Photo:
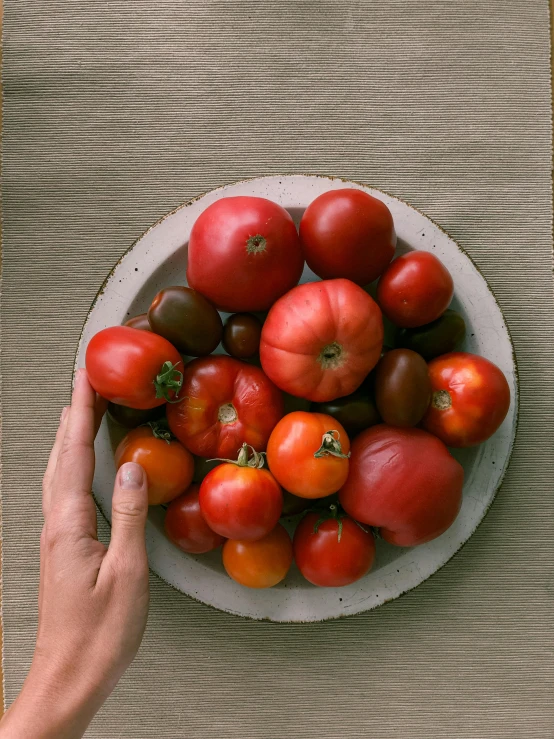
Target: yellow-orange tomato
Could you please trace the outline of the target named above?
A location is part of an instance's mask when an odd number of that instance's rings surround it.
[[[231,540],[226,541],[223,547],[223,564],[229,576],[243,586],[259,589],[272,587],[284,579],[292,563],[293,555],[292,542],[287,532],[282,525],[278,524],[270,533],[257,541]]]
[[[349,464],[350,441],[342,425],[334,418],[325,414],[296,411],[287,415],[278,422],[270,437],[267,448],[267,462],[272,473],[277,480],[287,491],[304,498],[321,498],[338,491],[344,484],[348,476]]]
[[[115,454],[115,460],[117,468],[127,462],[134,462],[140,464],[145,470],[148,481],[148,499],[149,505],[156,505],[169,502],[185,491],[191,483],[194,471],[194,463],[192,455],[178,441],[162,438],[169,435],[167,431],[158,431],[156,425],[150,426],[141,426],[129,432],[120,443]]]

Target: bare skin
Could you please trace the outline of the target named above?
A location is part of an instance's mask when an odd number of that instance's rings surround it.
[[[120,467],[114,489],[111,542],[107,548],[97,540],[95,507],[91,490],[95,462],[93,441],[106,404],[90,387],[85,370],[80,370],[77,376],[71,406],[64,409],[43,482],[43,511],[45,523],[42,531],[39,598],[39,624],[34,658],[21,692],[0,723],[0,739],[75,739],[82,737],[89,723],[136,655],[145,629],[149,604],[148,571],[144,532],[148,507],[145,474],[139,465],[130,462]]]

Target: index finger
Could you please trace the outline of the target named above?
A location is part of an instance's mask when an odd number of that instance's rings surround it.
[[[91,490],[94,468],[94,441],[96,430],[95,410],[96,402],[96,394],[89,382],[85,370],[78,370],[71,405],[67,418],[65,435],[58,459],[52,493],[52,506],[56,506],[62,500],[69,502],[86,496],[92,505]]]

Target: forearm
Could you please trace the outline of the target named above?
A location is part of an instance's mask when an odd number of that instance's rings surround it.
[[[101,689],[79,680],[68,679],[67,671],[54,669],[50,666],[43,670],[38,664],[33,664],[19,696],[7,712],[0,724],[0,739],[27,739],[31,736],[35,739],[80,739],[94,716],[107,696]]]

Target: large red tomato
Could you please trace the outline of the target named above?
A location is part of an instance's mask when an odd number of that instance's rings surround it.
[[[198,554],[209,552],[223,544],[225,538],[212,530],[206,522],[199,505],[199,485],[190,485],[187,491],[172,501],[167,510],[164,523],[165,532],[167,536],[174,544],[187,553]]]
[[[440,440],[424,431],[416,428],[402,428],[379,425],[362,432],[353,442],[348,480],[340,492],[339,499],[346,512],[358,521],[380,529],[380,534],[386,541],[399,546],[414,546],[434,539],[448,529],[457,516],[462,501],[463,469]]]
[[[384,314],[399,327],[409,328],[422,326],[436,320],[446,311],[453,297],[454,289],[452,277],[446,268],[433,254],[422,251],[413,251],[394,260],[378,282],[377,298]]]
[[[177,441],[173,440],[168,432],[154,422],[146,426],[141,426],[130,431],[123,439],[118,446],[115,453],[115,460],[117,468],[128,462],[134,462],[140,464],[146,472],[148,483],[148,499],[149,505],[156,505],[168,502],[185,491],[189,486],[192,480],[194,471],[194,461],[192,455]]]
[[[240,311],[265,311],[281,296],[299,282],[304,261],[296,228],[290,215],[279,205],[263,198],[239,196],[223,198],[210,205],[197,219],[192,229],[188,247],[187,279],[189,284],[221,309],[231,312]]]
[[[201,484],[199,498],[201,511],[211,529],[227,538],[247,540],[257,540],[269,533],[277,524],[281,514],[283,505],[282,491],[277,481],[267,469],[263,469],[263,456],[254,451],[249,459],[248,447],[245,443],[240,451],[236,462],[230,461],[215,468],[205,477]]]
[[[283,390],[291,394],[317,402],[323,402],[347,395],[357,389],[379,359],[383,340],[383,326],[381,312],[374,300],[360,287],[345,278],[298,285],[273,305],[263,326],[260,348],[260,359],[266,374]]]
[[[447,445],[453,447],[467,447],[482,443],[495,433],[506,416],[510,405],[510,391],[508,383],[502,371],[489,360],[473,354],[462,352],[453,352],[432,360],[429,365],[429,373],[432,390],[432,400],[423,422],[424,428],[437,436]]]
[[[167,340],[151,332],[127,326],[117,326],[105,329],[94,335],[87,346],[86,355],[86,369],[90,384],[99,395],[114,403],[137,409],[148,409],[153,408],[175,398],[181,387],[183,364],[180,354]]]
[[[372,534],[364,530],[350,517],[341,514],[321,520],[318,513],[313,512],[306,515],[298,525],[293,538],[293,546],[295,561],[301,573],[308,581],[317,586],[328,587],[342,587],[357,581],[369,571],[375,558],[375,544]]]
[[[315,199],[306,209],[300,223],[300,237],[307,264],[321,279],[345,277],[360,285],[369,284],[383,273],[393,257],[396,245],[396,237],[392,216],[384,202],[358,189],[346,188],[324,193]]]
[[[295,411],[284,416],[276,425],[270,437],[267,447],[267,459],[270,470],[281,485],[289,492],[303,498],[321,498],[336,492],[342,487],[348,477],[350,443],[345,430],[337,420],[330,416],[324,414]]]
[[[284,579],[292,563],[293,557],[292,543],[288,533],[280,523],[271,532],[261,539],[255,541],[243,540],[227,540],[223,547],[223,564],[228,575],[234,580],[244,586],[258,589],[272,587]]]
[[[234,458],[243,443],[249,444],[257,451],[264,451],[272,430],[284,413],[282,393],[278,389],[259,368],[222,355],[196,359],[187,364],[183,372],[182,403],[167,405],[167,417],[171,431],[192,453],[202,457]]]

